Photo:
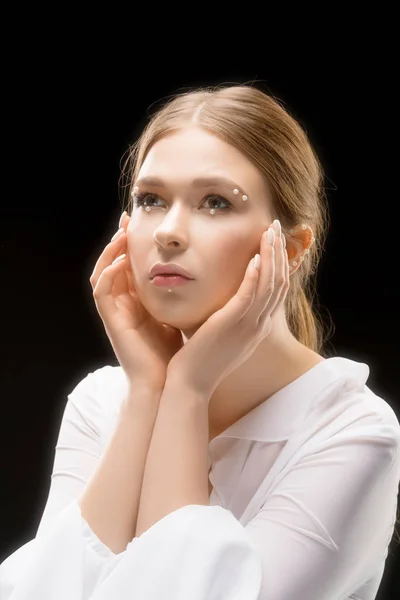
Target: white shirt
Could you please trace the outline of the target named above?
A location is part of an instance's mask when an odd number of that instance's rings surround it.
[[[374,600],[382,578],[396,518],[398,486],[400,479],[400,424],[390,405],[365,385],[370,370],[366,364],[336,356],[321,362],[279,391],[212,440],[209,445],[212,490],[210,506],[192,505],[183,507],[164,517],[138,538],[134,538],[122,553],[116,555],[96,537],[82,517],[76,500],[94,471],[116,426],[120,404],[127,390],[128,382],[121,367],[106,366],[88,374],[69,394],[57,441],[49,494],[36,537],[18,549],[0,565],[0,600],[193,600]]]

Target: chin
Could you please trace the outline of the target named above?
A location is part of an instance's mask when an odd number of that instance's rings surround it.
[[[192,335],[207,321],[210,316],[222,308],[231,297],[229,294],[218,302],[215,301],[215,294],[212,299],[214,304],[205,310],[205,302],[199,298],[195,301],[177,295],[173,298],[173,293],[164,299],[157,297],[151,292],[138,288],[137,289],[140,301],[152,317],[158,322],[163,323],[180,330],[189,338]]]
[[[193,314],[189,315],[186,319],[182,313],[175,315],[171,315],[171,311],[160,311],[155,314],[151,315],[158,321],[180,330],[185,336],[189,337],[195,333],[207,319],[203,318],[194,318]]]
[[[181,303],[160,304],[159,302],[149,301],[145,302],[141,300],[148,313],[157,321],[185,332],[191,333],[191,335],[208,319],[209,315],[205,315],[203,311],[195,313],[193,309],[193,303],[187,306],[187,310],[185,310],[185,306]]]

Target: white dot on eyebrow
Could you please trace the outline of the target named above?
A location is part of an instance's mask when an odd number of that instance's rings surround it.
[[[235,195],[239,194],[239,191],[236,187],[234,190],[233,188],[233,192]]]

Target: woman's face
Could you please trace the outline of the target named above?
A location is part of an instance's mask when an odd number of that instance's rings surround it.
[[[139,298],[145,307],[156,320],[180,329],[188,338],[215,312],[224,306],[240,287],[249,261],[259,251],[261,236],[271,223],[271,196],[265,181],[255,166],[236,148],[197,127],[189,127],[167,135],[155,143],[149,152],[141,168],[136,182],[139,205],[134,206],[127,231],[129,257]],[[149,276],[149,271],[156,262],[177,264],[187,270],[194,279],[180,286],[170,287],[156,287]],[[241,199],[244,194],[249,198],[246,202]],[[210,208],[215,208],[215,215],[210,214]],[[145,205],[152,207],[149,213],[145,209]],[[238,194],[232,192],[236,187]],[[139,204],[144,201],[144,207]]]

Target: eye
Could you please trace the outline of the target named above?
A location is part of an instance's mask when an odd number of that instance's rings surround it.
[[[137,194],[133,197],[135,207],[140,207],[145,205],[148,206],[154,206],[150,203],[152,198],[156,198],[158,197],[154,194],[142,192]]]
[[[152,193],[146,192],[142,192],[137,194],[133,197],[134,207],[141,207],[143,206],[156,207],[153,201],[161,200],[157,195]],[[217,194],[208,194],[203,200],[203,202],[220,203],[225,203],[226,207],[220,207],[213,205],[206,207],[206,210],[214,209],[215,210],[231,210],[232,205],[230,201]]]
[[[210,206],[209,209],[213,208],[217,210],[231,210],[232,204],[227,200],[221,196],[217,194],[212,194],[207,196],[206,195],[205,201],[211,200],[212,202],[216,202],[218,203],[223,202],[228,206],[221,208],[219,208],[215,206]]]

